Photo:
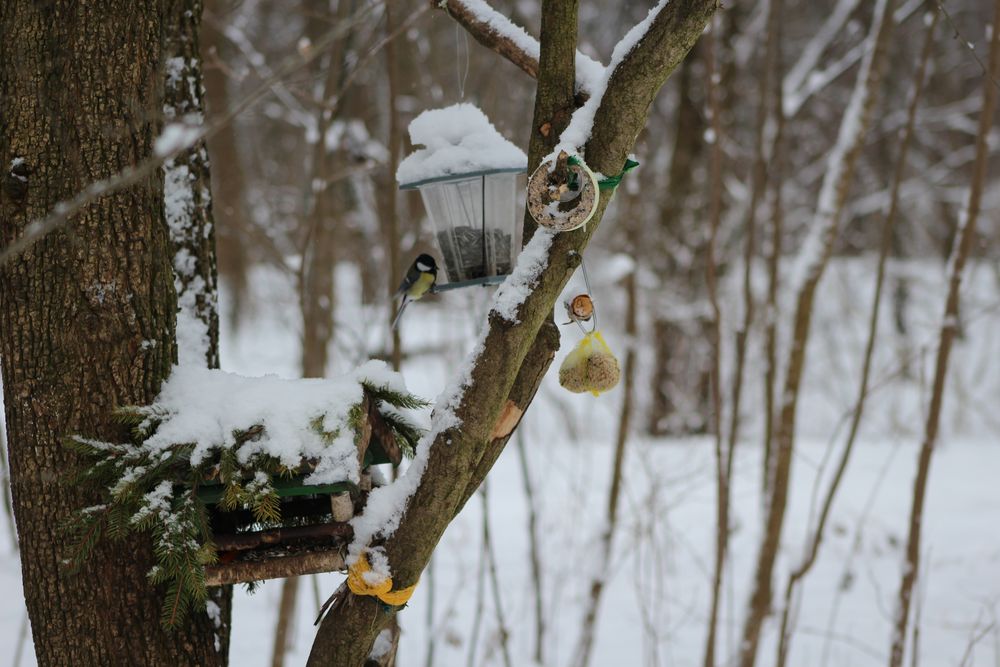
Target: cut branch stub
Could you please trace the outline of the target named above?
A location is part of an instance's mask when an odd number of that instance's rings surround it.
[[[15,158],[11,163],[8,172],[4,177],[3,182],[3,186],[4,190],[13,201],[18,202],[23,201],[27,193],[28,185],[28,176],[32,172],[23,158]]]
[[[599,201],[599,187],[596,177],[579,158],[562,152],[554,159],[550,157],[542,162],[530,177],[527,188],[527,207],[532,217],[538,224],[556,231],[570,231],[585,225],[596,212]]]

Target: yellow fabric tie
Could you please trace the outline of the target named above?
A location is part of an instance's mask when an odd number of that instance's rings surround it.
[[[364,575],[372,570],[366,556],[362,553],[353,565],[349,567],[347,580],[348,586],[352,593],[361,596],[375,596],[385,604],[393,606],[402,606],[407,603],[416,587],[416,583],[408,588],[396,591],[392,590],[392,581],[391,576],[374,585],[369,584]]]

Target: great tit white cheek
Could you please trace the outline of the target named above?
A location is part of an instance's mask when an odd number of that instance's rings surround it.
[[[419,271],[424,272],[430,271],[431,267],[418,262],[417,264],[416,262],[416,267]]]

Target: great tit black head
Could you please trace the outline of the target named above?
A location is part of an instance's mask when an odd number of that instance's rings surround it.
[[[421,273],[431,273],[436,276],[437,272],[437,267],[435,259],[430,255],[425,253],[418,256],[414,263],[415,268]]]

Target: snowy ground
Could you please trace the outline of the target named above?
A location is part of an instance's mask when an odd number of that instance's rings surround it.
[[[885,316],[886,343],[880,349],[874,377],[880,382],[817,565],[806,581],[788,665],[885,665],[905,534],[933,333],[940,306],[941,272],[902,267],[896,269],[914,277],[911,332],[906,342],[894,338]],[[924,536],[925,575],[918,585],[920,665],[1000,665],[1000,495],[995,480],[1000,470],[995,407],[998,390],[996,283],[990,267],[975,269],[965,312],[966,339],[956,351],[943,440],[933,462]],[[621,522],[597,631],[592,665],[700,665],[711,568],[715,497],[710,440],[632,440],[629,444]],[[575,649],[602,525],[620,391],[596,398],[562,392],[552,372],[521,429],[537,501],[543,567],[544,665],[567,665]],[[776,587],[782,589],[788,565],[800,554],[812,513],[817,476],[827,479],[829,443],[842,444],[842,419],[853,398],[870,290],[864,261],[840,263],[824,283],[825,307],[817,318],[793,477],[792,493]],[[476,497],[448,530],[401,621],[404,630],[399,665],[425,665],[432,636],[435,666],[501,664],[497,614],[488,578],[481,581],[482,501]],[[530,573],[524,480],[513,441],[489,478],[489,515],[513,666],[532,664],[535,592]],[[296,375],[298,352],[296,302],[272,276],[257,276],[257,307],[238,334],[224,336],[224,368],[249,374]],[[748,418],[736,465],[735,528],[720,644],[723,656],[734,653],[761,526],[759,431]],[[419,356],[404,367],[408,385],[419,394],[433,398],[463,353],[460,342],[472,339],[473,314],[485,305],[476,295],[452,294],[438,307],[416,304],[404,324],[407,339],[420,329],[424,341],[450,344],[446,362]],[[269,665],[280,584],[271,581],[253,597],[237,592],[231,662],[239,666]],[[12,661],[23,616],[17,559],[3,525],[0,534],[0,645],[6,649],[0,667]],[[345,371],[378,342],[367,337],[371,320],[385,311],[361,312],[350,300],[352,275],[338,275],[342,326],[335,366]],[[310,646],[318,596],[325,599],[341,579],[337,574],[304,580],[290,665],[303,664]],[[760,653],[762,665],[774,664],[773,622]],[[914,358],[909,379],[898,377],[902,356]],[[604,324],[613,349],[621,334]],[[614,297],[598,292],[598,304],[614,304]],[[29,640],[21,665],[33,664]],[[565,350],[578,336],[564,329]],[[759,385],[759,366],[751,367],[751,383]],[[481,630],[474,630],[481,609]]]

